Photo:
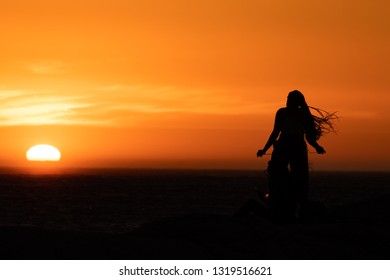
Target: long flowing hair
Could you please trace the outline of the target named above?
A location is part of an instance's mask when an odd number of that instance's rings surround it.
[[[324,134],[326,134],[332,132],[336,133],[336,131],[334,125],[334,121],[338,119],[337,112],[329,112],[322,109],[317,108],[315,107],[309,106],[307,107],[315,111],[318,115],[315,115],[311,114],[312,118],[313,118],[315,130],[315,139],[317,140]]]
[[[331,113],[322,109],[316,108],[317,107],[308,106],[303,95],[299,90],[295,90],[290,92],[288,96],[287,107],[295,107],[301,109],[304,115],[304,120],[306,128],[306,133],[310,136],[316,140],[320,140],[318,139],[325,134],[332,132],[336,132],[334,125],[334,121],[338,119],[337,112],[333,112]],[[316,112],[316,115],[311,113],[310,109]]]

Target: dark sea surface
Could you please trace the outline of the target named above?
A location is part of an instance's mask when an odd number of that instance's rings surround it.
[[[256,197],[255,187],[267,193],[267,178],[263,171],[203,170],[122,170],[84,169],[82,170],[70,170],[61,174],[23,174],[16,172],[3,172],[0,176],[0,227],[35,227],[60,230],[113,233],[122,233],[137,229],[140,225],[165,218],[189,215],[231,215],[250,198]],[[359,205],[385,197],[390,197],[390,173],[338,172],[311,172],[310,200],[322,202],[330,212],[346,205],[352,205],[347,216],[352,219],[364,219],[364,213],[356,214],[353,205]],[[378,213],[370,214],[381,215],[379,208]]]

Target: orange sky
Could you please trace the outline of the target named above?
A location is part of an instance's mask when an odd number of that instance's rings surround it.
[[[0,125],[1,141],[0,166],[26,166],[25,152],[34,144],[49,143],[62,151],[61,166],[137,167],[246,168],[264,169],[269,158],[255,159],[256,151],[264,145],[271,131],[276,110],[284,105],[289,91],[298,89],[303,92],[309,105],[339,112],[338,134],[326,135],[320,142],[328,152],[325,156],[310,154],[312,170],[390,170],[389,92],[390,86],[390,5],[388,1],[342,1],[250,0],[244,1],[212,0],[148,0],[138,1],[120,0],[102,1],[2,0],[0,6]]]

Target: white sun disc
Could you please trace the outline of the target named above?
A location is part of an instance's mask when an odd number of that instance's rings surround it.
[[[60,151],[56,148],[50,145],[44,144],[39,144],[41,145],[36,145],[32,147],[28,150],[26,154],[27,160],[32,161],[58,161],[61,159],[61,155]]]

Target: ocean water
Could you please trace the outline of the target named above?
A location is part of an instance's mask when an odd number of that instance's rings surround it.
[[[202,214],[232,215],[248,199],[256,196],[255,187],[267,193],[267,178],[263,171],[245,170],[236,171],[227,170],[115,170],[83,169],[85,170],[73,170],[59,174],[26,174],[15,172],[3,172],[0,176],[0,227],[10,227],[17,226],[79,231],[118,233],[130,231],[145,223],[156,221],[168,217]],[[390,195],[390,173],[326,172],[311,172],[310,183],[310,200],[320,201],[330,210],[344,205],[362,202]]]

